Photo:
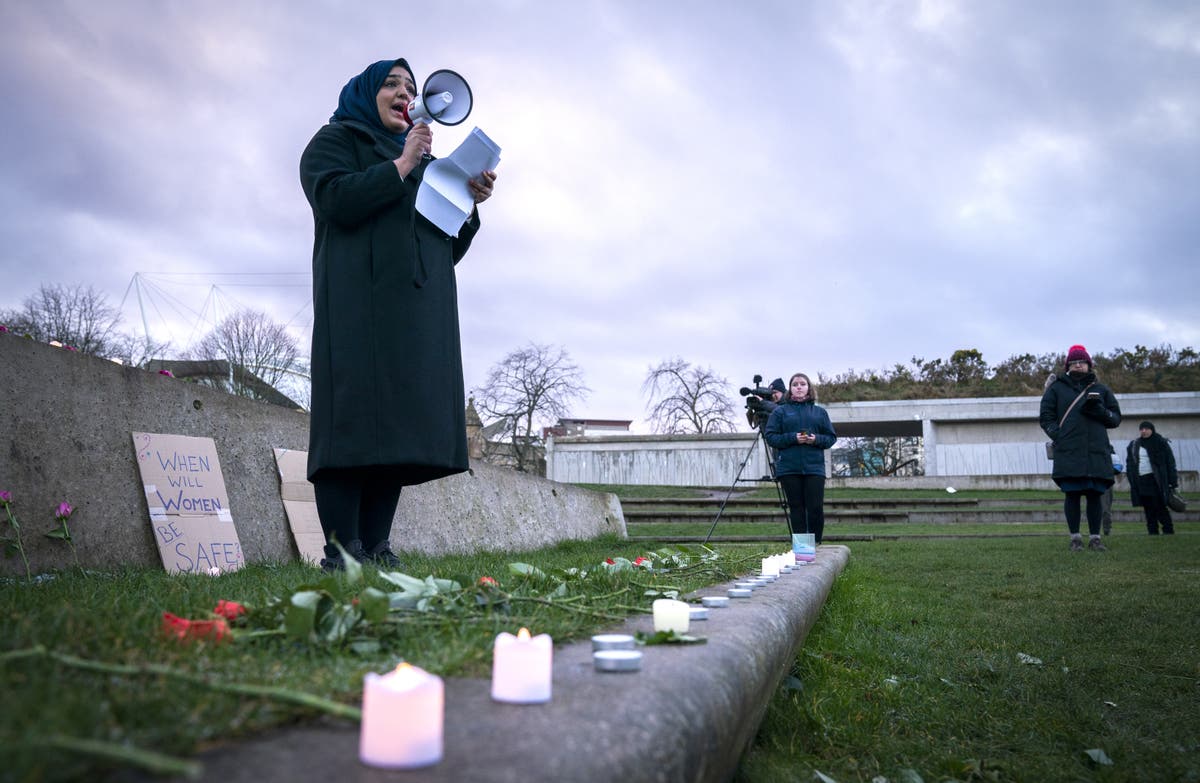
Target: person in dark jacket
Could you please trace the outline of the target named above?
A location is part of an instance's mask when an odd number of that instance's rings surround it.
[[[1040,405],[1039,424],[1054,445],[1052,478],[1065,495],[1064,509],[1070,535],[1070,551],[1080,551],[1083,547],[1080,533],[1081,499],[1086,496],[1090,550],[1105,551],[1101,538],[1102,495],[1114,484],[1114,473],[1107,430],[1118,427],[1122,418],[1115,394],[1097,380],[1090,357],[1083,345],[1074,345],[1067,352],[1065,370],[1045,390]]]
[[[1102,532],[1105,537],[1111,534],[1112,519],[1113,487],[1110,486],[1108,490],[1102,495],[1101,502],[1101,514]],[[1110,456],[1113,464],[1114,478],[1114,483],[1121,472],[1123,467],[1110,443]]]
[[[764,430],[764,436],[769,446],[777,450],[776,476],[786,496],[792,533],[812,533],[817,544],[822,542],[824,524],[823,499],[826,474],[825,451],[833,446],[837,437],[826,410],[816,404],[817,391],[806,374],[798,373],[790,377],[788,394],[770,415]]]
[[[1127,447],[1126,469],[1129,479],[1132,505],[1143,507],[1148,534],[1158,535],[1160,523],[1164,534],[1174,534],[1173,522],[1167,503],[1170,492],[1179,485],[1175,459],[1168,439],[1158,434],[1152,422],[1143,420],[1139,425],[1139,438],[1132,440]]]
[[[770,399],[761,399],[756,396],[747,397],[747,420],[752,429],[763,430],[770,415],[778,406],[787,391],[784,382],[780,377],[770,381],[768,388],[771,393]],[[768,462],[769,475],[764,475],[762,481],[774,480],[776,475],[777,451],[768,445],[766,450]]]
[[[331,121],[317,132],[301,155],[300,180],[314,216],[312,378],[310,437],[307,474],[314,487],[319,517],[327,542],[334,538],[357,559],[368,558],[389,567],[399,564],[390,547],[391,527],[402,488],[468,470],[464,392],[455,271],[480,226],[477,208],[455,236],[447,235],[415,210],[415,197],[430,159],[432,132],[428,124],[409,125],[404,109],[417,92],[415,76],[404,58],[375,62],[344,85]],[[491,196],[496,175],[489,171],[468,183],[476,205]],[[336,546],[326,545],[322,567],[331,571],[344,566]]]

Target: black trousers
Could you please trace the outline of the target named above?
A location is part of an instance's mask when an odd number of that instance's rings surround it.
[[[1152,535],[1158,535],[1160,523],[1164,534],[1174,534],[1173,521],[1169,509],[1165,504],[1163,491],[1159,486],[1153,474],[1142,474],[1137,476],[1139,499],[1142,505],[1148,533]]]
[[[789,522],[792,533],[812,533],[818,545],[822,542],[824,523],[823,502],[825,479],[824,475],[782,475],[777,478],[788,502]]]
[[[1086,514],[1090,536],[1097,536],[1101,535],[1102,501],[1104,493],[1092,491],[1071,491],[1065,493],[1064,510],[1070,534],[1080,534],[1081,513],[1081,497],[1087,496]]]
[[[322,469],[312,479],[321,526],[327,542],[334,536],[343,547],[349,548],[352,541],[360,541],[365,551],[370,552],[382,542],[388,542],[402,486],[392,471],[383,468],[363,467],[355,468]],[[337,549],[327,544],[325,550],[327,558],[337,556]]]

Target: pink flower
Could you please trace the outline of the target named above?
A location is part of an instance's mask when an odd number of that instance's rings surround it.
[[[63,502],[59,504],[55,513],[55,518],[59,520],[64,521],[72,515],[74,508],[67,502]]]
[[[0,492],[0,501],[6,505],[12,503],[12,495],[10,491],[5,490]]]
[[[214,613],[230,621],[234,620],[240,616],[246,614],[247,610],[244,606],[236,602],[220,599],[214,609]]]
[[[4,325],[0,324],[0,333],[6,333],[10,330]]]
[[[174,377],[173,373],[168,370],[164,369],[158,371],[158,374],[163,375],[167,377]]]
[[[485,575],[480,577],[477,583],[479,587],[494,587],[499,586],[497,582],[494,578]]]

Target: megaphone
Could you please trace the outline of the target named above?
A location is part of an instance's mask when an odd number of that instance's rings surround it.
[[[434,72],[427,78],[420,95],[414,98],[405,108],[404,117],[411,124],[422,123],[427,124],[433,121],[446,125],[457,125],[466,119],[472,109],[472,95],[469,86],[463,77],[453,71],[442,69]]]

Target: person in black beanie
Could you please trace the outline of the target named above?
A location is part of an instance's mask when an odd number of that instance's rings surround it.
[[[1117,428],[1121,421],[1120,408],[1115,396],[1107,387],[1097,381],[1090,355],[1082,345],[1074,345],[1068,350],[1064,371],[1045,390],[1040,404],[1039,425],[1054,444],[1052,478],[1065,495],[1064,510],[1070,535],[1070,551],[1083,550],[1080,530],[1082,497],[1087,497],[1087,519],[1090,537],[1088,548],[1095,551],[1106,551],[1101,536],[1103,494],[1115,483],[1107,429]]]
[[[1139,436],[1128,444],[1126,468],[1129,479],[1132,505],[1143,507],[1148,534],[1157,535],[1161,524],[1162,534],[1174,534],[1173,522],[1167,503],[1170,491],[1178,486],[1176,463],[1170,445],[1170,441],[1157,433],[1152,422],[1143,420],[1139,425]]]

